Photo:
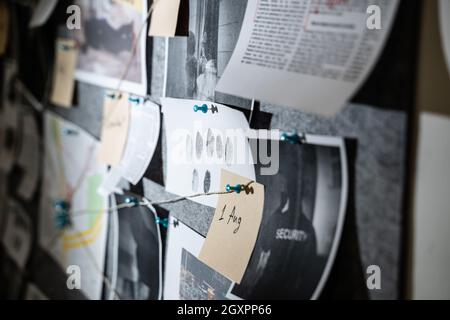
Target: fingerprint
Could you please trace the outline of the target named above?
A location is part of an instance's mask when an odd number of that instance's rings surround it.
[[[203,139],[200,133],[198,132],[196,136],[196,155],[199,160],[202,156],[203,150]]]
[[[223,155],[223,144],[221,136],[219,134],[216,139],[216,153],[218,158],[221,159],[222,159]]]
[[[197,192],[199,184],[199,175],[197,169],[194,169],[192,177],[192,188],[193,192]]]
[[[186,137],[186,156],[188,161],[191,162],[193,158],[193,148],[192,137],[188,134]]]
[[[211,183],[211,175],[209,171],[206,171],[204,181],[204,192],[207,193],[210,191]]]
[[[215,144],[215,138],[211,129],[208,130],[206,146],[207,156],[210,158],[212,158],[214,154]]]
[[[227,139],[225,147],[225,160],[227,165],[231,165],[233,161],[233,154],[234,150],[233,149],[233,145],[230,139],[231,138],[227,138]]]

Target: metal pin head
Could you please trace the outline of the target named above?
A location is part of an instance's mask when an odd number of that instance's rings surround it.
[[[104,95],[108,98],[111,99],[120,99],[122,97],[121,93],[108,92]]]

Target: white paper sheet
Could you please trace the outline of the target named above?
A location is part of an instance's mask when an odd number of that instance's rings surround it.
[[[28,201],[33,197],[36,190],[39,179],[41,158],[40,139],[36,120],[31,113],[25,113],[22,117],[22,141],[17,163],[21,167],[23,174],[17,190],[18,195],[24,200]]]
[[[35,7],[30,23],[30,28],[34,28],[42,26],[46,23],[54,10],[58,2],[58,0],[40,0],[36,7]]]
[[[377,0],[370,3],[381,7],[381,30],[368,30],[366,21],[370,16],[367,12],[368,5],[366,1],[355,0],[334,2],[313,0],[298,1],[290,0],[285,1],[249,0],[240,37],[232,57],[216,88],[220,92],[292,107],[324,115],[333,115],[344,105],[364,82],[377,61],[391,28],[399,2],[395,0],[387,1]]]
[[[450,0],[439,0],[439,11],[440,23],[441,35],[444,53],[447,64],[448,69],[450,74]]]
[[[22,270],[25,268],[30,252],[33,234],[32,236],[33,229],[31,220],[27,213],[17,203],[10,201],[7,206],[7,214],[5,227],[2,242],[5,249],[9,256],[14,260],[18,267]]]
[[[450,183],[450,172],[449,168],[450,158],[450,117],[427,113],[423,113],[420,117],[415,184],[414,207],[414,228],[413,233],[414,237],[413,284],[413,299],[450,299],[450,283],[447,279],[450,268],[450,251],[448,247],[450,240],[449,228],[450,224],[450,199],[449,195]]]
[[[150,101],[140,102],[136,104],[132,102],[130,123],[127,141],[124,153],[120,164],[110,170],[107,177],[101,187],[101,192],[108,194],[117,191],[117,187],[122,178],[135,185],[138,183],[145,173],[153,157],[158,142],[160,131],[160,110],[158,106]]]
[[[81,284],[83,293],[90,299],[101,299],[103,280],[102,276],[104,267],[106,246],[108,216],[106,212],[108,205],[108,198],[97,193],[98,188],[102,182],[106,173],[106,166],[98,164],[95,157],[100,143],[80,128],[47,111],[44,122],[45,133],[44,142],[46,147],[44,163],[43,192],[41,200],[41,209],[39,223],[39,242],[41,247],[49,252],[65,271],[71,265],[79,266],[82,271]],[[57,234],[62,231],[56,227],[54,201],[71,199],[71,218],[72,226],[64,230],[63,234],[58,237]]]
[[[184,224],[171,217],[170,216],[167,243],[167,252],[165,264],[164,295],[164,300],[180,300],[180,271],[182,260],[182,250],[184,249],[197,258],[203,245],[205,238],[188,227]],[[178,224],[175,228],[174,223]]]
[[[162,104],[167,135],[166,140],[168,154],[166,188],[169,192],[184,196],[201,193],[216,192],[224,189],[220,185],[220,179],[221,169],[225,169],[244,177],[255,180],[255,173],[251,151],[246,136],[249,126],[243,113],[222,105],[200,101],[163,98]],[[214,208],[217,204],[218,196],[202,196],[192,200]],[[211,109],[217,109],[217,113],[210,110],[206,114],[193,111],[195,105],[201,106],[205,104]]]

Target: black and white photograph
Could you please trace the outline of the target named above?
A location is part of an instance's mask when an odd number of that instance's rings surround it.
[[[231,281],[226,278],[206,265],[185,249],[182,249],[182,259],[180,273],[180,300],[226,300],[226,296],[231,286]]]
[[[226,67],[236,45],[247,5],[247,0],[190,0],[189,5],[190,12],[189,17],[189,37],[177,37],[169,39],[166,45],[166,68],[165,96],[175,98],[203,100],[233,105],[239,107],[247,107],[251,106],[251,101],[228,95],[220,94],[215,92],[216,85]]]
[[[144,29],[138,40],[139,33],[147,14],[147,1],[139,0],[131,2],[110,0],[104,1],[76,0],[76,4],[81,8],[82,16],[82,28],[75,32],[75,37],[80,46],[76,76],[76,80],[111,89],[116,89],[125,73],[126,74],[120,90],[140,95],[145,95],[147,91],[146,56],[146,33]],[[133,58],[133,47],[137,40],[138,47]],[[129,61],[131,62],[127,73],[127,66]]]
[[[170,216],[165,261],[164,284],[164,300],[226,300],[233,282],[209,267],[199,260],[198,256],[205,240],[203,236],[192,229],[181,221]]]
[[[160,227],[156,220],[156,213],[151,208],[144,206],[139,207],[127,208],[115,212],[111,215],[110,222],[110,227],[108,239],[108,250],[106,266],[106,272],[112,284],[112,290],[106,289],[107,298],[113,300],[160,300],[162,287],[162,247]],[[120,205],[125,203],[126,196],[115,195],[113,201],[114,205]]]
[[[273,176],[259,175],[260,170],[256,170],[258,182],[264,184],[266,193],[262,224],[254,251],[243,279],[240,285],[235,285],[230,294],[246,300],[273,299],[300,300],[317,299],[327,278],[335,257],[341,234],[345,215],[347,196],[347,163],[344,142],[341,138],[307,136],[307,143],[300,146],[280,141],[280,164],[278,174]]]

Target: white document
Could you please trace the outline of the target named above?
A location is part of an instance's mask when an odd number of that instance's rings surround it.
[[[37,188],[40,172],[41,155],[40,140],[37,122],[32,113],[24,113],[22,120],[22,141],[17,163],[21,167],[23,174],[17,190],[18,195],[23,199],[28,201],[32,199]]]
[[[30,23],[30,28],[34,28],[43,26],[48,20],[55,8],[58,2],[58,0],[40,0],[33,12],[33,14]]]
[[[43,183],[39,224],[39,243],[42,248],[48,251],[51,255],[61,266],[64,271],[70,266],[79,266],[82,271],[81,283],[83,293],[91,300],[101,299],[107,235],[108,219],[107,211],[108,207],[108,197],[98,194],[97,190],[106,175],[106,166],[96,163],[96,155],[98,151],[99,142],[83,130],[75,125],[47,112],[45,116],[44,131],[45,154]],[[72,225],[63,230],[57,228],[56,221],[55,201],[68,201],[72,207],[70,216]]]
[[[32,241],[32,233],[33,231],[31,219],[23,209],[16,203],[12,201],[8,203],[6,222],[2,242],[5,249],[8,254],[22,271],[25,268],[30,252]]]
[[[392,26],[399,2],[398,0],[385,1],[381,0],[372,1],[371,4],[380,6],[381,12],[381,30],[369,30],[367,20],[371,15],[367,13],[368,2],[356,0],[334,2],[314,0],[249,0],[240,37],[232,57],[216,88],[220,92],[292,107],[324,115],[332,115],[342,108],[368,77],[380,54]]]
[[[450,117],[424,113],[420,117],[417,160],[415,177],[414,218],[415,223],[413,233],[414,237],[413,286],[413,299],[450,299],[450,282],[446,280],[450,269],[450,251],[448,247],[450,240],[449,228],[450,224],[450,199],[449,195],[450,185],[450,172],[449,168],[450,158]]]
[[[166,255],[165,268],[164,291],[163,295],[165,300],[180,300],[180,284],[183,250],[185,250],[195,257],[198,257],[204,242],[205,238],[191,229],[187,226],[170,216],[169,221],[169,225],[166,251],[168,254]]]
[[[131,117],[127,142],[121,162],[118,166],[112,167],[101,187],[101,192],[107,194],[117,191],[117,187],[122,178],[135,185],[138,183],[145,173],[153,157],[158,142],[160,131],[160,111],[159,106],[149,101],[143,103],[133,104],[131,110]]]
[[[450,74],[450,0],[439,0],[439,11],[440,23],[441,35],[444,52],[445,57],[447,64],[449,72]]]
[[[168,192],[184,196],[222,191],[225,187],[220,185],[221,168],[252,180],[255,180],[254,164],[249,144],[246,135],[249,129],[248,123],[243,113],[219,104],[200,101],[165,98],[161,99],[167,135],[166,139],[168,154],[166,188]],[[192,200],[201,204],[213,207],[217,205],[218,195],[212,196],[202,196]],[[194,105],[201,106],[206,105],[209,109],[207,113],[200,112],[194,112]]]

